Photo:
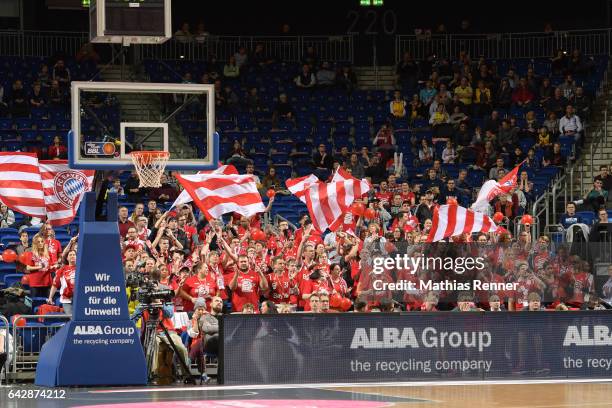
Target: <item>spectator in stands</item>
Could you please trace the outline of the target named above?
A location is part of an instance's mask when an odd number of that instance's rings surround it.
[[[31,108],[39,108],[44,107],[46,102],[45,99],[45,95],[40,83],[36,82],[33,86],[31,94],[29,98],[29,103]]]
[[[549,112],[547,116],[547,118],[543,123],[543,125],[553,137],[554,140],[559,133],[559,120],[555,112]]]
[[[434,158],[434,150],[432,146],[430,146],[428,140],[424,138],[424,139],[421,140],[421,145],[419,149],[418,156],[419,154],[419,162],[422,164],[420,165],[432,163]]]
[[[30,294],[31,298],[39,297],[48,298],[51,284],[51,263],[49,251],[45,239],[42,235],[38,234],[33,237],[31,252],[27,252],[25,257],[26,273],[29,278]]]
[[[514,91],[512,97],[512,101],[515,106],[525,109],[530,109],[534,100],[534,95],[531,91],[527,85],[527,82],[525,78],[520,78],[518,86]]]
[[[52,80],[50,90],[49,88],[48,96],[49,104],[53,107],[65,107],[68,101],[67,98],[67,94],[64,89],[60,87],[58,80]]]
[[[265,53],[264,47],[263,43],[257,43],[253,52],[250,58],[250,66],[258,70],[259,70],[265,67],[273,62],[273,58],[272,58]]]
[[[90,42],[85,42],[81,47],[77,54],[76,53],[75,59],[77,63],[90,62],[94,63],[96,66],[100,60],[100,56],[96,51],[93,44]]]
[[[47,155],[49,159],[59,158],[60,159],[67,159],[67,148],[62,142],[60,136],[56,135],[53,139],[53,143],[47,149]]]
[[[604,242],[608,243],[612,242],[612,223],[610,223],[607,211],[604,206],[596,211],[598,217],[596,221],[591,228],[589,236],[589,242]]]
[[[421,101],[426,107],[430,105],[434,100],[435,96],[437,95],[437,91],[434,87],[433,82],[429,79],[426,83],[424,88],[420,90],[419,95],[419,97]]]
[[[245,103],[245,107],[249,112],[254,113],[263,110],[264,106],[262,101],[259,95],[258,87],[251,87],[248,92],[246,96]]]
[[[43,89],[48,89],[51,85],[52,78],[50,72],[49,74],[49,70],[48,65],[44,64],[41,66],[41,70],[37,73],[37,80],[41,85]]]
[[[481,150],[476,161],[476,166],[482,169],[491,169],[495,165],[498,154],[493,144],[489,139],[484,144],[484,149]]]
[[[277,129],[279,120],[284,119],[291,121],[295,124],[295,115],[293,107],[289,101],[286,94],[283,93],[279,95],[279,99],[272,116],[272,125],[273,129]]]
[[[434,137],[441,138],[445,136],[449,136],[449,127],[452,132],[452,127],[449,123],[450,118],[446,110],[445,105],[439,104],[435,112],[430,116],[429,122],[432,126],[434,133]]]
[[[473,90],[468,81],[467,77],[463,76],[460,81],[460,85],[454,89],[454,94],[458,96],[459,100],[468,108],[472,103],[473,97]]]
[[[69,87],[71,80],[71,74],[69,69],[65,65],[64,61],[61,59],[59,59],[54,66],[52,75],[52,79],[58,81],[61,88],[66,89]]]
[[[357,85],[357,78],[353,71],[352,71],[351,67],[345,65],[336,75],[335,81],[337,86],[341,89],[345,90],[349,94],[351,94]]]
[[[236,112],[239,108],[240,103],[240,99],[229,84],[226,84],[223,88],[223,98],[225,102],[225,107],[232,112]]]
[[[319,87],[326,88],[333,86],[335,83],[336,77],[336,73],[330,67],[330,62],[324,61],[319,69],[316,74],[316,82]]]
[[[579,117],[575,115],[574,110],[572,105],[567,105],[566,110],[566,114],[560,119],[559,124],[559,130],[561,135],[568,136],[572,136],[577,141],[584,142],[581,138],[583,128],[582,123]]]
[[[567,65],[567,70],[570,74],[577,75],[582,75],[586,73],[589,69],[589,65],[583,56],[581,51],[577,49],[574,49],[570,58]]]
[[[498,157],[495,162],[495,166],[490,169],[489,174],[489,179],[497,179],[498,172],[499,170],[503,170],[505,175],[508,171],[508,170],[504,168],[504,160],[502,157]]]
[[[457,151],[456,150],[452,141],[450,141],[450,140],[446,142],[446,146],[443,150],[442,155],[442,161],[446,164],[454,164],[458,157]]]
[[[395,75],[395,85],[400,88],[412,90],[416,90],[417,82],[419,74],[419,68],[418,63],[414,60],[409,52],[405,52],[402,57],[402,61],[397,64]]]
[[[470,118],[463,112],[462,112],[460,107],[458,106],[454,106],[453,111],[449,118],[449,123],[454,126],[453,127],[457,128],[461,126],[461,124],[466,124],[463,122],[465,122]],[[466,130],[467,128],[467,123],[466,125]]]
[[[592,207],[594,212],[597,212],[601,207],[605,207],[606,203],[608,199],[609,191],[603,189],[603,180],[595,180],[594,185],[592,190],[588,192],[584,199],[584,203]]]
[[[149,197],[159,202],[171,202],[175,200],[178,195],[178,191],[168,181],[168,177],[164,174],[162,174],[160,179],[161,187],[151,189],[149,193]]]
[[[205,25],[203,22],[199,22],[196,28],[195,34],[193,36],[193,40],[194,38],[195,42],[200,44],[205,43],[208,39],[210,35],[210,34],[206,29]],[[189,30],[186,31],[189,32]]]
[[[608,192],[612,190],[612,177],[609,173],[609,169],[607,165],[601,165],[600,168],[600,174],[594,177],[594,181],[598,181],[598,180],[602,182],[602,188]]]
[[[551,85],[550,78],[544,78],[538,92],[539,104],[541,107],[545,107],[550,99],[552,98],[554,93],[554,89]]]
[[[513,128],[510,121],[507,119],[502,120],[501,125],[497,139],[497,144],[503,152],[508,152],[508,153],[513,151],[518,142],[518,133],[517,129]]]
[[[561,49],[558,49],[555,54],[555,56],[551,58],[551,66],[553,75],[560,75],[564,74],[564,73],[567,68],[567,61],[566,52]]]
[[[263,191],[267,191],[269,189],[273,189],[278,192],[280,191],[284,191],[284,183],[278,178],[275,167],[270,166],[266,174],[263,178],[261,183],[263,187],[261,187]]]
[[[242,142],[238,139],[234,140],[232,149],[226,159],[226,164],[244,165],[250,161],[247,153],[242,146]]]
[[[301,71],[299,75],[294,78],[294,82],[299,89],[309,89],[314,88],[317,83],[316,79],[315,74],[311,72],[311,68],[308,64],[304,64]]]
[[[491,90],[487,88],[484,81],[480,80],[477,85],[475,92],[473,104],[474,105],[473,110],[475,118],[480,118],[486,115],[488,115],[491,110],[492,106],[492,99]]]
[[[495,99],[497,101],[495,102],[496,106],[502,109],[509,109],[511,105],[512,101],[512,92],[513,92],[508,79],[504,77],[501,81],[500,87],[498,88]]]
[[[376,147],[376,152],[381,152],[381,160],[385,162],[390,159],[393,155],[397,148],[396,141],[394,134],[393,127],[390,123],[385,123],[377,133],[373,140],[372,144]]]
[[[180,29],[175,32],[173,38],[177,41],[181,43],[188,43],[192,41],[193,37],[190,31],[190,27],[189,23],[185,22],[183,22]]]
[[[144,195],[145,191],[139,187],[140,182],[139,177],[136,171],[132,171],[124,186],[124,190],[127,197],[126,197],[129,202],[135,202],[139,201],[142,197]]]
[[[565,167],[566,163],[566,158],[561,152],[561,144],[557,142],[553,144],[553,149],[545,154],[543,161],[543,167],[550,166]]]
[[[256,183],[259,189],[261,182],[259,177],[256,173],[255,175],[255,168],[253,163],[250,162],[246,164],[245,174],[250,175],[252,176]]]
[[[75,277],[77,253],[76,250],[70,250],[67,255],[67,264],[61,267],[56,273],[53,282],[51,286],[49,295],[46,301],[49,304],[54,304],[54,295],[59,289],[60,299],[60,304],[61,302],[65,314],[72,315],[72,304],[75,282]]]
[[[571,74],[567,74],[569,75],[566,75],[565,80],[562,84],[559,85],[559,89],[561,89],[563,95],[567,100],[571,100],[574,96],[576,91],[576,85]]]
[[[366,169],[366,177],[369,177],[373,184],[378,184],[387,177],[386,164],[382,162],[379,155],[376,154],[372,157],[370,165]]]
[[[14,117],[24,117],[29,115],[29,103],[26,92],[23,88],[23,84],[21,80],[16,80],[13,84],[12,91],[10,97],[10,103],[9,103],[11,115]]]
[[[308,65],[311,71],[314,71],[319,64],[319,59],[313,46],[308,46],[305,52],[302,57],[302,64],[304,64]]]
[[[571,225],[578,224],[584,224],[585,222],[582,216],[576,213],[576,204],[572,202],[568,202],[566,206],[566,212],[560,216],[560,224],[567,230]]]
[[[224,65],[223,70],[223,75],[225,79],[237,79],[240,75],[240,69],[236,62],[236,59],[233,55],[229,57],[228,62]]]
[[[119,178],[115,178],[110,186],[107,191],[107,195],[109,193],[115,193],[120,196],[124,195],[124,190],[122,186],[121,185],[121,181]]]
[[[590,112],[591,102],[590,97],[584,93],[584,89],[581,87],[576,87],[575,93],[570,101],[571,104],[574,108],[577,114],[583,122],[586,120]]]
[[[394,94],[393,100],[389,103],[389,107],[390,113],[393,117],[398,118],[404,118],[406,115],[406,108],[407,104],[405,100],[403,99],[400,91],[395,91]]]
[[[521,171],[519,178],[517,187],[515,193],[518,198],[519,211],[518,215],[522,215],[528,212],[528,208],[530,208],[530,205],[535,201],[535,197],[533,189],[533,184],[528,178],[528,173],[525,171]]]
[[[552,147],[551,136],[546,126],[541,126],[537,136],[536,145],[539,148],[543,149],[547,151]]]
[[[326,180],[329,174],[332,169],[333,163],[333,157],[327,152],[325,144],[321,143],[318,147],[318,149],[313,155],[313,165],[315,170],[315,174],[322,180]]]
[[[557,87],[554,91],[553,98],[549,99],[545,108],[549,112],[554,112],[558,118],[559,117],[562,116],[565,111],[566,107],[568,103],[567,99],[563,95],[563,93],[561,89]]]
[[[125,238],[129,229],[135,227],[134,223],[128,218],[128,211],[127,207],[123,206],[118,209],[118,220],[119,232],[122,238]]]
[[[351,153],[350,158],[350,160],[346,167],[347,167],[347,170],[350,170],[352,176],[359,179],[363,179],[365,176],[365,169],[364,167],[360,161],[357,153]]]
[[[0,202],[0,228],[7,228],[12,227],[15,223],[15,216],[13,211],[7,207],[4,203]]]
[[[237,66],[239,70],[241,70],[246,66],[248,62],[248,57],[249,59],[246,48],[247,47],[241,46],[238,50],[234,55],[234,58]]]

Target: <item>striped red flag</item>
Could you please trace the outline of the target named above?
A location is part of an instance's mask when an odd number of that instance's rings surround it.
[[[214,174],[206,174],[184,175],[177,174],[176,178],[191,197],[195,203],[209,220],[219,218],[225,213],[236,212],[247,217],[266,211],[254,179],[251,175],[240,175]]]
[[[286,180],[285,184],[290,192],[303,202],[306,203],[306,194],[312,184],[320,183],[320,180],[315,175],[311,174],[310,175]]]
[[[224,174],[229,175],[234,174],[232,175],[238,174],[237,169],[232,165],[221,165],[220,163],[217,169],[209,171],[201,171],[197,174]],[[170,208],[171,209],[176,207],[180,205],[186,204],[192,201],[192,198],[186,190],[183,190],[179,195],[175,201]]]
[[[38,160],[36,154],[32,153],[8,152],[0,152],[0,200],[11,209],[33,217],[44,218],[46,215],[45,204],[40,173]]]
[[[443,205],[434,210],[432,226],[428,236],[427,242],[436,242],[448,237],[457,236],[465,233],[484,232],[493,232],[497,230],[497,227],[491,218],[482,213],[473,211],[456,205]]]
[[[323,232],[338,220],[350,206],[356,198],[359,198],[370,190],[370,184],[365,180],[352,179],[328,183],[320,183],[312,184],[305,194],[305,199],[314,227],[319,231]]]
[[[74,218],[78,210],[81,201],[85,192],[91,191],[93,185],[95,170],[80,170],[72,169],[68,166],[67,161],[59,160],[55,161],[39,161],[40,174],[42,181],[47,220],[54,226],[59,226],[69,224]]]

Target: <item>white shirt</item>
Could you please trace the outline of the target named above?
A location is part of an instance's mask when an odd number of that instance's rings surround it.
[[[572,131],[578,133],[582,131],[583,127],[580,119],[577,115],[573,115],[568,118],[566,114],[559,120],[559,130],[563,135],[565,132]]]

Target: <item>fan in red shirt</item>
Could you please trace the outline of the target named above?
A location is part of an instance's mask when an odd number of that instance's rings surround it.
[[[61,259],[62,251],[61,244],[55,237],[55,233],[53,228],[51,224],[47,222],[42,227],[39,233],[43,235],[48,249],[49,255],[51,272],[54,272],[60,266],[59,263]]]
[[[127,231],[126,238],[124,242],[124,246],[133,246],[138,253],[139,249],[141,251],[145,249],[145,242],[140,239],[138,235],[136,227],[129,227]]]
[[[183,307],[184,311],[189,312],[193,310],[194,303],[197,298],[201,298],[205,299],[207,303],[207,307],[209,307],[213,296],[219,296],[220,292],[218,277],[210,270],[209,265],[204,262],[200,262],[195,268],[196,274],[187,278],[179,291],[179,296],[185,300]]]
[[[561,288],[562,296],[567,301],[565,302],[576,306],[580,306],[584,303],[586,294],[593,293],[593,275],[589,272],[590,266],[587,261],[576,260],[576,262],[571,272],[564,274],[561,278]]]
[[[268,282],[269,290],[267,297],[275,303],[277,304],[282,303],[289,303],[289,299],[291,294],[291,289],[295,286],[295,282],[290,278],[285,267],[285,259],[279,256],[274,258],[272,263],[273,273],[268,274],[266,277]]]
[[[342,276],[342,268],[339,264],[335,264],[331,266],[330,275],[330,279],[332,287],[332,293],[337,293],[344,297],[350,296],[350,292],[347,284],[345,280]]]
[[[29,282],[31,297],[41,297],[48,298],[50,286],[52,282],[50,266],[50,257],[44,237],[38,234],[34,236],[32,243],[32,251],[25,253],[26,274],[27,274]]]
[[[47,302],[49,304],[54,304],[53,298],[57,290],[59,289],[60,297],[60,301],[66,314],[72,314],[72,300],[74,291],[76,264],[76,251],[70,250],[68,253],[67,258],[68,264],[60,268],[56,273]]]
[[[384,205],[386,205],[390,204],[393,194],[392,192],[388,190],[388,182],[383,180],[382,182],[381,180],[379,187],[379,191],[375,193],[375,198],[384,203]]]
[[[260,295],[268,290],[268,284],[262,268],[256,268],[250,264],[249,258],[245,255],[235,255],[227,243],[223,240],[219,230],[217,234],[217,239],[223,247],[226,254],[232,258],[236,264],[234,267],[234,272],[228,286],[232,293],[231,299],[233,307],[233,311],[242,311],[243,306],[248,303],[255,305],[259,304]]]
[[[408,201],[412,207],[413,205],[414,207],[416,197],[414,193],[411,191],[410,186],[408,182],[404,182],[401,184],[400,195],[401,197],[403,202]]]

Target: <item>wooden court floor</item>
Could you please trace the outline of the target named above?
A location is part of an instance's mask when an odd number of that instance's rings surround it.
[[[440,385],[382,386],[333,387],[327,389],[349,393],[374,394],[383,397],[402,397],[412,400],[404,402],[391,402],[389,406],[398,407],[450,407],[489,408],[493,407],[504,408],[565,408],[612,407],[612,382],[608,383],[572,383],[520,384],[512,383],[506,384]]]

